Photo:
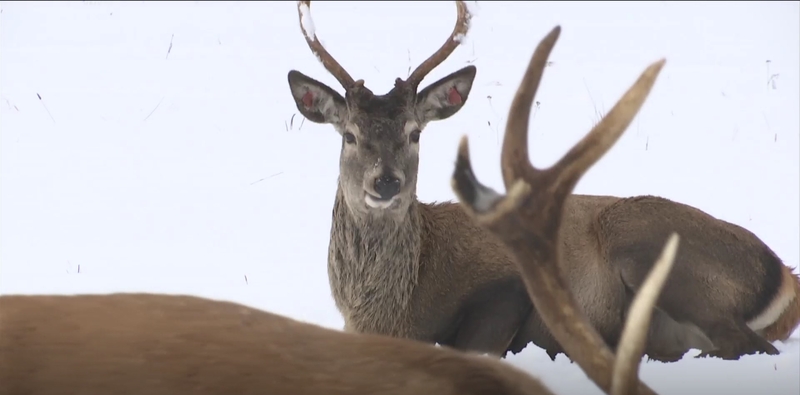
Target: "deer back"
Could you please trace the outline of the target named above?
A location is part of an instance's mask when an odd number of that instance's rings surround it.
[[[338,332],[233,303],[185,296],[142,294],[113,294],[69,296],[0,296],[0,394],[61,395],[95,393],[166,395],[180,393],[205,394],[339,394],[370,393],[408,395],[425,393],[460,394],[551,394],[542,384],[517,369],[487,358],[400,339]]]

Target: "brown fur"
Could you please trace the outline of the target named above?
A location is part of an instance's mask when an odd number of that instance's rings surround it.
[[[412,395],[428,393],[489,395],[494,394],[552,394],[540,382],[514,367],[493,359],[401,339],[338,332],[233,303],[186,296],[135,294],[52,296],[0,296],[0,395],[141,394],[155,395],[202,394],[365,394],[370,393]]]

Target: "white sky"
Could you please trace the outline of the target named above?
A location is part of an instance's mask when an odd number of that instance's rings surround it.
[[[295,68],[338,89],[337,81],[325,71],[304,43],[294,2],[72,2],[4,2],[0,4],[0,293],[96,293],[135,291],[191,294],[236,301],[336,329],[343,326],[328,289],[326,262],[331,212],[338,170],[339,138],[330,126],[303,122],[290,96],[286,73]],[[800,140],[800,7],[797,2],[624,2],[616,3],[480,2],[467,41],[422,84],[428,83],[472,62],[479,70],[466,108],[449,120],[428,125],[422,141],[418,196],[425,202],[455,199],[448,183],[459,138],[468,133],[473,163],[481,181],[501,190],[499,147],[507,108],[536,42],[558,23],[563,29],[532,113],[531,154],[535,165],[549,165],[582,137],[650,62],[666,56],[667,64],[642,111],[618,144],[579,183],[577,193],[622,195],[655,194],[686,203],[755,232],[791,267],[800,261]],[[455,7],[449,2],[326,2],[313,5],[316,34],[355,79],[363,78],[372,91],[383,93],[444,42],[455,19]],[[648,363],[642,365],[642,379],[664,395],[698,392],[800,394],[800,344],[797,332],[782,355],[747,357],[735,362],[687,359],[673,364]],[[580,370],[562,357],[553,364],[542,351],[532,346],[508,361],[542,378],[555,391],[564,394],[600,394]]]

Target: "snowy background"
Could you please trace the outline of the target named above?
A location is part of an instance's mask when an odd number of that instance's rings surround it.
[[[342,91],[313,56],[302,38],[294,2],[125,2],[2,2],[0,6],[1,165],[0,292],[61,294],[139,291],[195,295],[235,301],[339,330],[343,326],[328,289],[326,262],[331,212],[337,178],[340,138],[330,126],[304,122],[291,99],[286,74],[295,68]],[[721,3],[678,2],[616,3],[479,2],[468,41],[427,78],[423,86],[471,62],[479,67],[475,84],[465,108],[449,120],[430,124],[423,134],[418,192],[423,202],[455,199],[449,183],[459,137],[469,134],[473,163],[481,180],[500,189],[499,147],[508,106],[536,43],[557,23],[564,29],[547,69],[532,118],[531,154],[536,165],[550,165],[587,132],[649,63],[666,56],[667,64],[640,114],[620,141],[581,181],[576,192],[619,195],[654,194],[684,202],[755,232],[790,266],[799,265],[800,120],[800,7],[797,2]],[[356,79],[363,78],[374,92],[382,93],[441,45],[455,21],[455,6],[449,2],[323,2],[312,7],[317,32],[329,50]],[[776,357],[755,356],[732,362],[686,358],[675,364],[643,363],[642,379],[664,395],[715,391],[731,394],[761,393],[794,395],[800,393],[800,343],[797,332]],[[506,361],[534,373],[560,394],[599,394],[599,390],[562,356],[554,364],[542,350],[531,347]]]

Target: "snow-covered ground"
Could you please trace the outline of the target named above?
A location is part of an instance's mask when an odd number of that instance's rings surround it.
[[[290,96],[286,75],[293,68],[340,88],[305,46],[294,2],[72,2],[2,2],[0,6],[1,167],[0,293],[68,293],[139,291],[197,295],[235,301],[337,329],[343,326],[328,289],[326,261],[331,211],[337,177],[340,138],[331,127],[302,121]],[[427,84],[471,62],[479,67],[476,82],[465,108],[450,120],[429,124],[422,139],[418,193],[422,201],[455,199],[449,183],[459,137],[469,134],[473,163],[481,180],[500,189],[499,145],[509,103],[536,43],[557,23],[564,28],[543,81],[532,118],[531,152],[535,165],[549,165],[582,137],[650,62],[666,56],[667,64],[640,114],[618,144],[581,181],[576,192],[619,195],[654,194],[684,202],[755,232],[791,266],[798,265],[800,230],[800,122],[800,7],[797,2],[721,3],[676,2],[614,3],[480,2],[467,42],[425,80]],[[363,78],[373,91],[382,93],[443,43],[456,17],[451,2],[323,2],[312,6],[317,33],[332,54],[357,78]],[[662,394],[718,393],[794,395],[800,393],[800,343],[797,332],[778,357],[754,356],[731,362],[690,358],[671,364],[643,363],[642,378]],[[552,363],[544,352],[532,346],[507,361],[534,373],[560,394],[596,394],[600,391],[563,357]]]

